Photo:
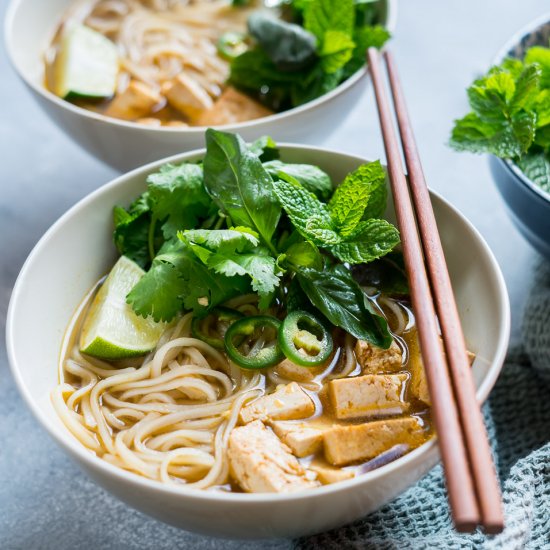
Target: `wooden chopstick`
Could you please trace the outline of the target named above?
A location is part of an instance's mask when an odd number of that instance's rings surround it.
[[[389,177],[392,190],[398,226],[401,236],[404,259],[410,288],[412,305],[416,317],[419,340],[432,403],[432,408],[447,485],[450,505],[455,527],[459,532],[472,532],[481,521],[466,448],[450,379],[442,346],[439,337],[436,315],[415,218],[401,159],[401,154],[392,120],[389,100],[382,78],[378,49],[370,48],[368,52],[368,60],[374,86],[387,160]]]
[[[390,52],[386,52],[385,56],[396,115],[414,204],[425,257],[427,262],[451,376],[469,458],[484,528],[487,533],[498,533],[502,531],[504,523],[500,489],[480,408],[476,398],[476,390],[466,351],[465,341],[446,263],[419,155],[394,58]]]

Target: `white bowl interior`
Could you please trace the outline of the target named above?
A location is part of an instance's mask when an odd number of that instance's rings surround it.
[[[50,402],[50,392],[58,382],[58,362],[62,340],[70,318],[86,293],[113,263],[116,254],[111,238],[112,228],[111,215],[113,204],[126,205],[145,188],[145,176],[164,162],[160,161],[130,173],[104,186],[81,201],[61,218],[39,242],[24,265],[13,292],[8,315],[7,342],[11,366],[19,388],[37,418],[55,439],[105,486],[114,480],[126,485],[127,494],[111,489],[131,504],[168,521],[190,529],[231,536],[296,535],[349,521],[379,506],[422,475],[436,461],[433,441],[387,467],[336,486],[328,486],[301,496],[218,495],[169,488],[112,467],[83,448],[66,429],[57,416]],[[476,230],[453,208],[437,195],[431,194],[468,345],[478,355],[473,368],[480,400],[486,398],[498,375],[505,355],[509,332],[509,304],[502,276],[493,256]],[[169,506],[149,509],[142,499],[149,492],[162,503],[164,498],[213,502],[214,500],[263,503],[293,501],[331,509],[331,494],[339,494],[345,503],[347,490],[350,500],[371,499],[367,506],[355,504],[348,511],[313,520],[309,529],[297,523],[292,506],[284,508],[290,512],[264,520],[264,526],[256,528],[258,517],[235,513],[231,526],[217,529],[216,522],[230,525],[227,518],[210,521],[211,529],[196,518],[179,519]],[[291,162],[308,162],[319,165],[338,182],[365,159],[339,153],[297,146],[281,146],[282,159]],[[203,154],[194,152],[170,160],[196,159]],[[392,206],[388,210],[388,219],[394,219]],[[375,486],[376,479],[384,482],[382,486]]]

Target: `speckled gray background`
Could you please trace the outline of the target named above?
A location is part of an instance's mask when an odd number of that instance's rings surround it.
[[[464,87],[485,68],[494,54],[513,32],[550,8],[548,0],[400,0],[397,32],[392,46],[398,60],[429,184],[458,207],[476,225],[491,246],[504,272],[511,296],[513,311],[513,341],[517,341],[522,308],[530,286],[536,254],[525,244],[508,220],[503,205],[491,181],[486,158],[455,154],[445,146],[452,120],[462,115],[467,108]],[[0,549],[165,549],[188,548],[211,549],[255,548],[284,549],[293,547],[292,541],[248,542],[225,541],[192,535],[157,522],[125,506],[88,480],[39,428],[19,397],[8,367],[4,342],[0,351]],[[2,42],[0,60],[0,327],[3,333],[10,292],[23,261],[42,234],[69,206],[116,174],[75,146],[40,112],[8,64]],[[367,94],[359,107],[326,142],[331,147],[376,158],[383,156],[372,93]],[[8,0],[0,0],[0,15],[3,20]]]

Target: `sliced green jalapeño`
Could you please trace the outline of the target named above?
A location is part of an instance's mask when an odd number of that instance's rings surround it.
[[[224,350],[224,337],[225,333],[231,324],[240,319],[245,317],[240,311],[226,307],[220,306],[214,308],[205,318],[193,318],[191,329],[193,337],[201,340],[217,349]],[[217,324],[217,327],[219,336],[211,333],[210,329]]]
[[[281,325],[279,331],[279,344],[284,354],[289,360],[298,365],[308,367],[312,367],[320,365],[327,361],[331,354],[333,349],[333,343],[331,335],[322,323],[316,317],[305,311],[298,310],[290,312]]]
[[[261,369],[271,367],[279,363],[284,357],[278,342],[278,335],[281,323],[277,318],[265,315],[260,315],[243,318],[234,322],[227,330],[224,340],[226,353],[231,360],[240,367],[246,369]]]

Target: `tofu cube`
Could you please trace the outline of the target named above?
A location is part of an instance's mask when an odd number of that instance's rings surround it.
[[[408,404],[402,399],[407,379],[407,374],[379,375],[370,375],[332,380],[329,384],[329,395],[336,419],[354,419],[364,417],[376,417],[402,413],[408,409]]]
[[[330,464],[337,466],[342,466],[371,459],[394,446],[401,443],[407,443],[413,448],[422,443],[425,438],[421,424],[416,418],[410,417],[375,421],[363,424],[347,426],[336,426],[324,433],[324,445],[325,457]]]
[[[325,366],[317,367],[305,367],[297,365],[288,359],[285,359],[275,367],[275,372],[281,376],[288,379],[303,382],[310,382],[319,374],[324,370]]]
[[[361,366],[363,374],[379,374],[399,370],[402,366],[402,352],[394,339],[391,345],[388,349],[379,348],[363,340],[358,340],[355,346],[355,352],[357,360]]]
[[[294,492],[319,486],[315,473],[305,469],[271,430],[267,429],[261,421],[255,421],[247,425],[233,429],[229,438],[228,455],[231,473],[242,489],[248,492],[260,493],[264,492],[277,493]]]
[[[321,449],[323,438],[323,430],[306,424],[287,421],[274,421],[269,424],[275,433],[292,451],[294,455],[300,458],[316,453]]]
[[[332,466],[323,460],[314,459],[309,466],[309,469],[313,471],[317,474],[317,479],[324,485],[330,484],[354,478],[356,474],[352,471]]]
[[[204,111],[210,109],[213,105],[213,101],[209,94],[195,80],[181,72],[173,79],[163,87],[163,92],[168,102],[171,106],[179,111],[185,116],[193,120],[198,118]]]
[[[142,82],[132,80],[124,91],[116,95],[110,103],[104,113],[107,116],[132,121],[145,117],[151,114],[153,110],[163,99],[161,94]]]
[[[231,87],[228,87],[214,104],[213,107],[203,112],[197,121],[197,125],[207,126],[231,124],[260,118],[274,114],[273,112],[251,98]]]
[[[312,400],[295,381],[287,385],[279,387],[275,392],[261,397],[243,408],[240,413],[240,421],[244,424],[260,419],[281,420],[290,420],[307,418],[313,414],[316,409]]]
[[[426,375],[421,356],[418,338],[414,336],[409,343],[409,359],[407,367],[411,374],[411,378],[409,386],[410,395],[421,401],[431,407],[431,402]],[[467,350],[467,355],[471,366],[475,359],[475,354]]]

